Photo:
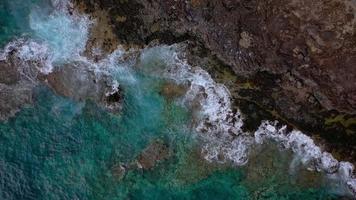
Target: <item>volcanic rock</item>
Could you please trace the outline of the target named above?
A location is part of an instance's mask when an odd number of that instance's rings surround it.
[[[356,145],[356,72],[356,49],[355,16],[356,2],[346,0],[317,0],[313,1],[305,0],[273,0],[269,1],[247,0],[189,0],[168,0],[164,1],[152,0],[137,0],[125,1],[103,0],[75,0],[85,7],[86,13],[93,13],[98,8],[108,13],[109,20],[120,43],[144,45],[155,39],[167,44],[190,40],[204,47],[207,51],[222,63],[230,67],[239,79],[233,87],[229,87],[235,99],[240,99],[251,102],[280,120],[285,121],[311,135],[318,135],[329,144],[329,150],[336,149],[336,154],[349,155],[348,159],[355,159]],[[254,87],[245,88],[239,86],[248,83]],[[344,119],[339,122],[340,116]]]
[[[63,96],[68,97],[76,101],[81,101],[90,100],[95,102],[104,107],[110,111],[116,112],[121,109],[121,89],[119,85],[116,81],[112,80],[109,76],[102,74],[96,74],[87,67],[85,63],[79,62],[73,62],[73,63],[57,66],[54,71],[46,76],[47,82],[50,87],[58,94]]]

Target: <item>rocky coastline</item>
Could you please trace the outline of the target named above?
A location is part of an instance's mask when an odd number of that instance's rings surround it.
[[[169,44],[184,42],[188,45],[187,59],[190,65],[202,67],[210,73],[215,80],[227,86],[231,93],[236,107],[240,109],[245,116],[244,130],[256,131],[262,119],[276,119],[292,128],[296,128],[308,134],[327,151],[332,153],[338,159],[356,162],[356,80],[355,73],[356,59],[354,55],[356,51],[354,27],[356,23],[354,19],[355,2],[338,1],[334,0],[326,3],[319,2],[293,1],[283,4],[277,0],[262,3],[255,1],[207,1],[203,0],[185,1],[89,1],[75,0],[72,12],[86,13],[95,22],[90,31],[89,39],[83,54],[94,62],[98,62],[117,48],[119,43],[128,48],[141,48],[150,44]],[[86,63],[77,63],[76,67],[68,66],[47,75],[43,75],[37,71],[39,62],[20,61],[17,56],[16,45],[22,45],[14,43],[5,48],[0,64],[6,73],[1,73],[1,91],[6,98],[2,98],[1,117],[2,121],[16,114],[24,105],[32,102],[32,93],[35,86],[42,82],[59,94],[80,101],[91,100],[110,110],[116,111],[120,110],[120,88],[111,88],[112,80],[103,74],[98,81],[93,73],[80,66]],[[25,71],[9,67],[25,65],[33,70]],[[74,79],[77,73],[85,75],[81,80]],[[311,9],[313,14],[308,15],[306,9]],[[78,89],[85,92],[77,95]],[[75,84],[80,88],[70,88]],[[342,9],[346,12],[335,12]]]
[[[246,129],[255,130],[262,119],[277,119],[293,128],[297,128],[308,134],[336,157],[340,159],[356,161],[356,77],[355,73],[356,59],[355,10],[356,2],[339,0],[323,1],[284,1],[276,0],[268,1],[226,0],[158,1],[152,0],[134,1],[75,0],[75,6],[79,11],[93,16],[107,36],[106,38],[93,32],[90,44],[95,45],[108,52],[112,52],[118,43],[133,47],[141,47],[151,43],[160,43],[169,44],[188,41],[190,51],[188,56],[190,64],[205,67],[220,82],[224,83],[231,92],[236,104],[246,116]]]
[[[72,0],[64,1],[52,0],[48,2],[48,15],[42,16],[35,4],[28,17],[32,35],[13,36],[13,40],[0,49],[0,118],[2,134],[26,149],[9,157],[20,160],[32,153],[35,167],[39,148],[51,163],[61,162],[64,154],[74,162],[79,154],[79,163],[72,162],[74,168],[68,168],[69,180],[74,180],[72,174],[73,169],[82,168],[84,176],[99,177],[95,183],[106,185],[104,192],[107,196],[107,184],[111,182],[115,186],[142,180],[157,173],[170,177],[169,183],[193,183],[208,180],[212,171],[231,170],[242,175],[243,184],[256,193],[250,194],[257,198],[264,189],[264,182],[271,184],[278,179],[276,192],[285,190],[279,186],[291,184],[292,191],[299,191],[298,187],[313,188],[328,189],[327,193],[347,199],[356,197],[356,73],[355,0],[308,1],[304,0],[271,0],[267,1],[247,0],[118,0]],[[3,142],[5,152],[15,144]],[[241,185],[234,178],[233,186]],[[70,138],[59,143],[62,136]],[[56,158],[53,149],[61,153]],[[172,175],[163,173],[173,169]],[[24,140],[22,135],[31,136]],[[43,144],[38,148],[38,140]],[[13,131],[20,134],[7,134]]]

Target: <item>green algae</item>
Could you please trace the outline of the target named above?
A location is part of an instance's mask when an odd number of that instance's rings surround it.
[[[338,115],[334,117],[326,118],[325,121],[325,125],[329,126],[333,124],[339,123],[346,128],[348,128],[354,125],[356,125],[356,118],[351,117],[347,117],[346,115],[339,114],[341,115]]]

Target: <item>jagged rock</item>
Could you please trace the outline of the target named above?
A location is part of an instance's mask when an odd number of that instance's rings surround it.
[[[14,84],[16,84],[20,79],[20,75],[15,64],[10,61],[12,60],[8,61],[3,60],[1,61],[0,62],[0,83],[9,85]]]
[[[109,12],[112,24],[118,37],[122,42],[133,43],[144,43],[151,38],[151,27],[156,26],[155,31],[169,32],[177,36],[187,33],[199,38],[208,48],[222,60],[233,68],[238,75],[249,76],[259,71],[266,70],[274,74],[285,76],[287,71],[304,83],[303,87],[312,93],[317,90],[325,95],[325,100],[331,102],[331,108],[355,113],[356,105],[354,96],[356,85],[356,78],[354,74],[356,43],[354,29],[355,23],[354,16],[356,4],[352,2],[332,0],[327,2],[319,0],[313,2],[305,0],[293,1],[294,0],[252,1],[248,0],[234,1],[203,0],[197,1],[182,1],[170,0],[162,2],[154,1],[129,1],[121,2],[97,0],[98,1],[83,1],[89,11],[99,7]],[[117,17],[126,16],[125,27],[121,21],[117,22]],[[229,12],[225,9],[237,8]],[[206,10],[210,16],[206,19]],[[251,46],[253,40],[253,48],[245,49]],[[332,12],[334,9],[341,12]],[[188,15],[193,21],[188,20]],[[323,106],[324,100],[320,100]]]
[[[169,0],[165,1],[151,0],[137,0],[116,2],[112,0],[74,0],[83,4],[88,13],[92,13],[96,7],[108,12],[113,30],[121,43],[134,44],[146,44],[156,39],[166,43],[177,42],[188,39],[203,45],[209,52],[231,68],[240,79],[253,84],[253,88],[235,89],[240,87],[230,87],[235,98],[243,96],[244,100],[251,101],[262,109],[271,110],[272,115],[283,119],[303,130],[315,134],[319,134],[334,148],[346,150],[347,154],[355,150],[356,124],[346,127],[336,123],[331,126],[325,126],[326,118],[332,118],[341,114],[347,116],[350,120],[355,118],[356,112],[356,63],[355,2],[344,0],[317,1],[299,0],[273,0],[269,1],[247,0],[232,1],[228,0]]]

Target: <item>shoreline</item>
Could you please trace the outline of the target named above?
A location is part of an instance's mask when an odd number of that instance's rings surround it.
[[[249,75],[245,73],[239,74],[235,69],[234,65],[229,64],[209,43],[195,22],[200,20],[207,25],[205,19],[200,18],[199,9],[206,4],[202,1],[193,7],[174,7],[174,3],[169,1],[163,5],[159,5],[154,2],[148,3],[144,1],[140,3],[135,1],[121,2],[116,5],[99,1],[95,3],[87,1],[81,1],[79,6],[75,0],[74,5],[79,12],[91,15],[97,13],[101,13],[98,23],[112,30],[110,34],[116,36],[118,43],[135,47],[142,47],[151,43],[172,44],[186,41],[190,41],[191,45],[190,50],[192,59],[188,59],[191,65],[207,65],[213,77],[221,77],[222,82],[231,82],[228,86],[237,103],[255,107],[251,110],[245,109],[246,115],[259,113],[263,116],[269,115],[272,119],[277,119],[301,130],[310,136],[324,144],[326,149],[333,152],[339,158],[356,162],[356,133],[356,125],[353,121],[356,116],[334,110],[326,111],[315,98],[311,97],[304,102],[300,101],[300,96],[295,91],[305,92],[304,87],[300,88],[300,80],[295,78],[293,74],[288,73],[280,74],[275,74],[267,69],[263,69],[259,72]],[[243,34],[245,41],[240,42],[242,46],[249,47],[248,34]],[[258,122],[251,124],[249,128],[257,130]],[[186,21],[186,13],[191,12],[191,21]],[[159,10],[152,16],[147,16],[147,12],[153,12]],[[288,78],[289,84],[292,88],[286,87],[285,82]],[[250,51],[251,56],[259,57],[256,53]],[[107,14],[102,14],[104,8],[109,10]],[[245,57],[244,52],[240,55],[244,59],[251,59]],[[167,16],[167,12],[173,14],[171,18]],[[102,15],[110,18],[103,20]],[[228,34],[229,30],[220,30]],[[251,61],[247,60],[243,67]],[[162,19],[156,18],[162,14]],[[131,30],[137,30],[133,34]],[[236,11],[228,14],[233,15]],[[233,82],[229,80],[232,76]],[[261,121],[264,118],[258,117]],[[213,26],[215,22],[211,22]],[[255,66],[252,62],[251,66]]]
[[[282,144],[293,151],[297,155],[302,156],[302,163],[308,166],[311,162],[316,171],[324,171],[331,174],[335,174],[336,179],[342,180],[350,190],[356,194],[356,180],[353,179],[354,175],[352,174],[353,166],[349,163],[336,161],[330,154],[324,152],[317,146],[311,138],[298,131],[286,131],[287,127],[278,128],[278,126],[264,121],[270,119],[261,118],[261,122],[257,121],[245,130],[243,130],[244,123],[243,118],[249,118],[249,113],[241,117],[239,106],[235,109],[234,105],[240,94],[241,93],[234,94],[234,83],[225,85],[224,81],[229,81],[233,74],[225,74],[222,71],[222,79],[217,81],[220,71],[214,71],[214,66],[211,73],[199,67],[205,65],[203,61],[214,62],[209,56],[198,56],[195,61],[190,51],[196,47],[194,43],[193,46],[187,46],[188,50],[183,47],[183,58],[179,58],[179,53],[173,51],[173,54],[163,58],[171,67],[177,65],[178,74],[168,74],[174,80],[178,82],[188,82],[192,86],[185,96],[185,101],[192,104],[193,99],[198,98],[202,107],[202,112],[208,118],[202,119],[195,129],[207,142],[207,146],[202,150],[206,152],[205,156],[208,161],[221,161],[219,150],[225,153],[226,160],[232,161],[237,165],[246,165],[249,147],[263,142],[264,138],[271,139]],[[75,52],[81,59],[83,55],[78,54],[82,53],[90,58],[83,63],[92,64],[94,68],[101,67],[107,62],[116,62],[122,56],[120,52],[116,52],[108,47],[102,54],[93,52]],[[142,56],[149,51],[153,51],[158,48],[158,51],[163,51],[167,48],[173,48],[173,46],[159,46],[160,42],[152,42],[150,48],[146,47],[141,49],[139,55]],[[42,60],[43,55],[39,51],[39,54],[30,55],[30,57],[22,57],[28,62],[37,61],[36,59]],[[92,45],[99,45],[99,49],[105,42],[94,44],[95,38],[88,40],[91,45],[86,44],[85,49],[91,49]],[[109,83],[103,83],[114,91],[108,91],[108,93],[121,91],[116,87],[111,88]],[[244,89],[253,87],[252,83],[239,86]],[[93,29],[97,28],[101,29],[101,26],[93,26],[89,31],[93,34]],[[105,72],[109,74],[109,69],[97,69]],[[206,92],[202,94],[198,89],[202,87]],[[278,116],[278,114],[272,114],[272,117]],[[21,46],[20,55],[24,48]],[[104,34],[97,37],[106,37]],[[197,49],[198,54],[203,53]],[[67,96],[71,96],[64,93],[62,95]],[[93,78],[88,76],[90,81]],[[88,96],[87,92],[83,97]],[[104,42],[106,38],[101,38]],[[169,60],[173,56],[173,61]],[[204,132],[209,134],[204,136]],[[180,75],[183,79],[179,79]],[[256,129],[256,131],[250,131]]]

